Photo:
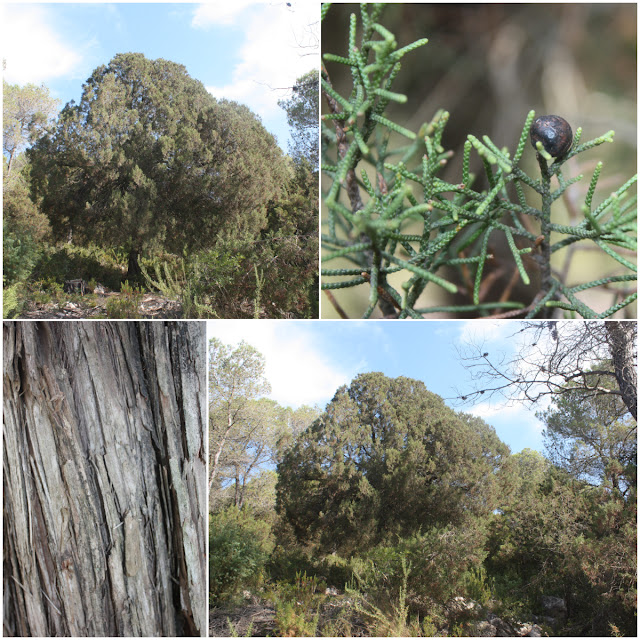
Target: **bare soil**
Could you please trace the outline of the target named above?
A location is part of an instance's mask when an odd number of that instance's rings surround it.
[[[229,637],[233,636],[246,637],[251,628],[251,637],[259,637],[272,636],[275,629],[275,608],[261,603],[256,603],[238,607],[211,609],[209,613],[209,637]]]
[[[73,296],[75,301],[38,303],[32,301],[28,302],[19,319],[76,319],[107,318],[107,302],[114,298],[121,297],[125,294],[110,292],[103,295]],[[138,309],[139,316],[143,319],[176,319],[182,317],[182,308],[179,302],[164,297],[156,294],[148,293],[142,296]]]
[[[282,635],[277,629],[275,605],[252,594],[249,599],[241,604],[230,605],[209,609],[209,637],[265,637],[269,636],[274,637]],[[349,637],[365,637],[369,636],[367,626],[361,616],[354,611],[350,599],[343,594],[334,597],[330,597],[319,606],[317,631],[319,636],[327,624],[333,624],[332,628],[334,632],[339,631],[338,635]],[[308,611],[309,617],[313,617],[314,611]],[[341,618],[342,624],[335,624]]]

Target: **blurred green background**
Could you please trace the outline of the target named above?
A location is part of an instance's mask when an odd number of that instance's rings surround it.
[[[568,195],[553,206],[553,222],[573,225],[581,219],[579,209],[595,165],[600,159],[604,164],[594,202],[601,201],[636,172],[637,144],[636,107],[637,65],[637,4],[393,4],[386,7],[379,22],[395,34],[399,48],[426,36],[430,43],[408,54],[392,89],[408,96],[407,104],[389,106],[389,118],[415,132],[442,107],[451,113],[442,144],[456,153],[441,177],[455,183],[461,176],[462,148],[468,134],[489,135],[498,146],[507,145],[513,153],[529,109],[534,109],[537,115],[556,114],[568,120],[574,130],[583,127],[582,142],[614,129],[614,143],[604,145],[573,158],[564,169],[566,178],[583,173],[585,178],[569,190]],[[322,24],[322,52],[347,55],[349,14],[361,12],[357,4],[333,4]],[[588,281],[616,269],[616,263],[599,251],[575,251],[566,280],[568,285]],[[359,317],[367,306],[368,286],[333,291],[349,317]],[[347,66],[325,63],[334,88],[347,97],[352,87],[350,71]],[[595,310],[605,310],[612,302],[611,292],[596,290],[579,296]],[[427,287],[428,296],[418,307],[448,302],[437,287]],[[524,153],[525,170],[531,175],[539,175],[532,147]],[[336,311],[323,294],[322,317],[337,317]],[[561,269],[566,265],[562,250],[554,255],[554,267]],[[481,176],[481,161],[473,153],[471,171]],[[619,317],[636,317],[636,305],[630,305]],[[522,291],[523,301],[528,302],[532,293]],[[400,274],[394,286],[405,279],[407,274]],[[343,266],[332,260],[331,268]],[[474,187],[486,188],[480,181]]]

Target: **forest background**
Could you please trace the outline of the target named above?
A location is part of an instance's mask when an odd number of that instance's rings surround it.
[[[272,5],[244,2],[219,13],[210,4],[112,5],[2,5],[12,44],[4,60],[4,259],[5,317],[22,311],[70,317],[137,317],[154,314],[143,294],[155,293],[157,317],[317,317],[317,70],[318,19],[308,7],[285,2]],[[142,52],[144,57],[117,57],[127,52]]]
[[[339,323],[345,334],[337,339],[336,322],[294,326],[286,333],[293,346],[283,349],[274,327],[231,331],[221,322],[210,326],[210,630],[212,634],[375,636],[506,635],[634,635],[636,622],[636,468],[637,437],[636,322],[486,323],[473,334],[473,323],[420,323],[420,331],[370,321]],[[267,361],[250,343],[271,345]],[[505,419],[499,431],[485,421],[494,422],[499,411]],[[332,383],[334,396],[323,405]],[[290,365],[293,352],[300,364]]]

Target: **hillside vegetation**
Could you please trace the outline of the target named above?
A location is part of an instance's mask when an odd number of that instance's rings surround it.
[[[163,59],[149,60],[141,54],[126,53],[97,68],[83,86],[81,101],[68,103],[59,113],[46,88],[4,85],[4,260],[5,316],[36,310],[47,304],[63,308],[76,289],[68,282],[82,279],[82,294],[103,293],[124,294],[103,309],[107,317],[141,317],[145,314],[130,293],[154,292],[176,303],[179,317],[317,317],[317,167],[294,145],[291,156],[285,155],[254,113],[237,102],[214,99],[200,82],[190,77],[183,66]],[[281,104],[287,112],[314,111],[307,98],[317,86],[317,74],[313,71],[298,79],[292,99]],[[96,307],[98,299],[74,300],[83,308]]]
[[[212,458],[210,534],[210,634],[220,635],[329,636],[539,635],[577,636],[636,635],[636,422],[617,394],[587,397],[569,384],[545,413],[547,455],[528,449],[513,455],[488,424],[477,417],[450,409],[419,380],[366,372],[338,390],[325,410],[295,416],[260,398],[263,363],[256,351],[244,344],[235,352],[214,340],[210,351],[211,453]]]

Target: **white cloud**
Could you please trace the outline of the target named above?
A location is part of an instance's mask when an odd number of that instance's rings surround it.
[[[532,330],[521,331],[523,324],[508,320],[480,321],[475,320],[461,323],[458,341],[461,353],[472,359],[479,365],[478,351],[486,348],[489,355],[488,360],[499,370],[527,380],[538,380],[542,383],[535,383],[527,389],[531,397],[547,389],[543,382],[549,377],[540,370],[548,354],[553,352],[554,342],[548,331],[543,331],[535,338],[537,342],[533,343],[534,335]],[[514,385],[507,393],[513,402],[526,401],[519,388]],[[480,368],[476,367],[478,389],[483,388],[483,382],[478,373]],[[484,381],[490,389],[496,379],[487,377]],[[562,382],[561,378],[556,377],[554,382]]]
[[[194,14],[192,25],[201,29],[222,25],[233,26],[243,31],[244,42],[239,49],[239,61],[233,70],[233,79],[227,86],[207,86],[208,91],[217,98],[225,98],[246,104],[264,118],[281,111],[276,102],[290,94],[289,89],[299,76],[318,66],[319,42],[319,4],[310,2],[282,2],[264,3],[241,0],[241,2],[205,4],[199,5]]]
[[[47,8],[39,5],[17,4],[5,4],[2,11],[3,19],[3,58],[7,61],[4,76],[7,82],[23,85],[29,83],[40,84],[72,72],[82,64],[82,56],[73,48],[67,44],[51,25],[52,19]]]
[[[226,344],[236,345],[242,340],[253,346],[266,358],[266,376],[272,387],[271,398],[283,405],[296,407],[306,404],[312,405],[317,404],[323,405],[330,400],[339,386],[349,383],[356,372],[344,370],[330,362],[314,339],[314,333],[308,330],[308,323],[291,321],[263,320],[256,322],[251,320],[241,321],[208,321],[208,337],[216,337]]]
[[[459,323],[460,329],[458,341],[464,344],[481,344],[485,342],[489,342],[502,341],[516,329],[516,325],[513,321],[505,320],[472,320]]]
[[[515,383],[508,384],[507,379],[500,377],[499,372],[514,379],[541,380],[527,385],[526,391],[530,398],[545,391],[546,387],[543,383],[546,375],[541,374],[541,366],[550,347],[545,331],[537,338],[538,343],[532,344],[533,333],[529,330],[521,331],[523,324],[508,320],[474,320],[459,324],[458,345],[461,356],[469,361],[467,377],[468,381],[467,395],[481,391],[483,400],[488,397],[492,400],[478,402],[465,411],[489,421],[503,421],[507,419],[513,424],[527,426],[537,432],[542,432],[542,425],[534,413],[545,409],[550,405],[551,397],[544,395],[533,405],[526,399],[525,388]],[[486,362],[480,355],[486,349]],[[480,396],[474,396],[474,400],[480,400]]]
[[[229,25],[234,23],[245,9],[250,6],[256,4],[255,0],[235,0],[232,2],[220,2],[200,4],[196,9],[192,21],[193,27],[204,28],[214,25]]]
[[[542,431],[543,427],[542,423],[536,418],[535,413],[531,408],[520,403],[480,403],[467,410],[464,411],[488,421],[492,419],[498,418],[502,421],[507,420],[517,425],[524,425],[535,426],[536,430]]]
[[[544,448],[543,432],[546,425],[536,417],[534,409],[527,405],[515,403],[511,404],[503,403],[490,404],[486,403],[481,403],[466,412],[482,419],[494,428],[499,438],[504,442],[508,443],[513,454],[527,448],[531,448],[542,452]]]

